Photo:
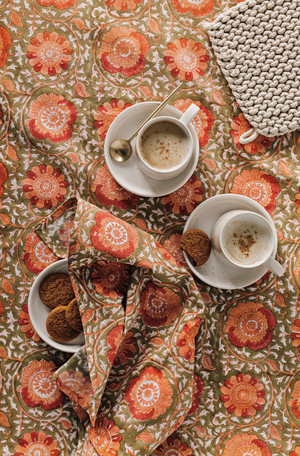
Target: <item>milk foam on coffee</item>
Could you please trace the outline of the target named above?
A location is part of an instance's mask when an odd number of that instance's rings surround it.
[[[270,231],[267,226],[263,226],[250,221],[242,221],[234,220],[226,226],[224,234],[224,245],[226,253],[232,261],[246,265],[250,265],[258,262],[264,259],[270,248],[270,244],[272,240]]]
[[[180,164],[186,157],[189,151],[190,146],[188,137],[182,129],[177,125],[171,122],[163,121],[164,122],[152,124],[143,134],[140,140],[140,150],[142,158],[153,168],[161,170],[167,170]]]

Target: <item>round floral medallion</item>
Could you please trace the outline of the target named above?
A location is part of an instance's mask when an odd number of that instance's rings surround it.
[[[174,7],[177,12],[181,14],[185,14],[190,13],[197,18],[206,16],[212,13],[214,9],[215,4],[214,0],[171,0]]]
[[[32,102],[29,114],[29,118],[26,123],[32,136],[36,139],[43,140],[47,138],[54,143],[58,143],[70,139],[73,133],[72,126],[77,118],[77,110],[72,103],[68,101],[61,95],[49,94],[44,93]]]
[[[265,396],[264,386],[262,383],[258,383],[258,379],[255,377],[251,377],[249,373],[245,375],[241,373],[235,376],[231,376],[229,380],[225,380],[225,384],[221,388],[222,395],[221,396],[221,401],[223,401],[225,407],[229,413],[234,413],[237,417],[241,416],[245,418],[249,416],[254,416],[256,412],[261,410],[262,406],[265,402],[264,396]]]
[[[47,6],[52,6],[59,10],[70,8],[76,4],[77,0],[37,0],[37,3],[42,6],[49,7]]]
[[[95,121],[94,125],[97,130],[97,134],[99,135],[101,139],[105,139],[108,130],[110,126],[119,114],[132,105],[131,103],[125,103],[122,99],[118,101],[112,98],[110,102],[106,102],[101,106],[98,107],[98,112],[93,111]]]
[[[178,77],[179,80],[186,80],[190,81],[193,79],[197,80],[199,77],[204,75],[204,70],[208,69],[207,63],[210,59],[206,54],[206,49],[202,48],[202,44],[198,42],[197,43],[192,39],[186,40],[186,38],[176,39],[171,43],[168,44],[168,48],[165,52],[164,62],[167,64],[167,70],[170,71],[173,77]]]
[[[181,298],[169,288],[165,287],[159,287],[150,282],[146,286],[141,295],[141,311],[144,323],[151,327],[168,326],[177,316],[182,307],[181,302]]]
[[[111,365],[118,366],[121,364],[126,364],[128,359],[133,358],[133,354],[136,350],[135,345],[135,339],[132,332],[130,331],[123,337],[123,324],[119,324],[110,331],[107,336],[107,342],[111,349],[108,353],[107,357]]]
[[[89,431],[88,436],[99,456],[117,456],[120,445],[120,441],[122,440],[122,436],[119,434],[120,428],[116,426],[113,420],[109,420],[105,417],[101,417],[96,423]]]
[[[187,323],[183,328],[181,333],[179,334],[178,339],[176,344],[179,348],[178,353],[184,357],[188,361],[193,364],[195,357],[195,338],[198,332],[201,322],[201,320],[198,316],[195,320],[191,320],[187,322]]]
[[[178,214],[185,215],[192,212],[203,199],[204,190],[201,186],[201,182],[198,181],[196,176],[194,174],[181,188],[170,194],[166,196],[161,199],[161,203],[165,205],[168,211],[172,210],[173,214]]]
[[[141,72],[145,65],[145,56],[148,52],[150,48],[149,43],[145,36],[134,29],[123,26],[119,27],[112,27],[110,31],[103,35],[101,46],[98,53],[98,57],[101,61],[103,68],[107,71],[113,74],[120,72],[125,76],[129,77]]]
[[[289,456],[300,456],[300,446],[296,446],[298,447],[295,447],[294,451],[291,452],[290,451]]]
[[[101,251],[106,251],[116,258],[122,259],[131,255],[134,250],[138,248],[139,240],[138,231],[127,223],[120,220],[107,213],[102,213],[98,212],[95,217],[96,225],[93,226],[90,233],[92,243],[95,248]]]
[[[7,29],[1,26],[0,27],[0,68],[4,66],[8,59],[8,54],[7,52],[13,42],[10,34]]]
[[[271,330],[273,330],[277,324],[275,316],[270,310],[265,308],[261,303],[253,302],[248,302],[244,303],[239,303],[238,306],[230,310],[228,318],[225,327],[225,331],[228,335],[229,341],[235,346],[240,348],[245,347],[256,351],[267,347],[272,340],[272,335]]]
[[[91,274],[92,282],[95,287],[97,292],[103,294],[111,299],[115,300],[117,296],[121,297],[125,294],[127,286],[128,271],[128,267],[126,264],[114,262],[103,261],[94,264]]]
[[[243,195],[252,199],[264,207],[270,215],[276,207],[276,198],[279,194],[281,190],[281,186],[275,177],[269,175],[263,171],[256,169],[251,169],[249,170],[244,170],[234,178],[233,184],[230,193]]]
[[[62,70],[68,68],[68,63],[71,59],[70,55],[71,55],[73,51],[69,46],[70,43],[66,40],[64,36],[60,36],[55,32],[49,33],[47,30],[43,33],[38,33],[35,37],[30,40],[31,44],[27,46],[27,53],[26,55],[29,60],[29,65],[33,67],[35,72],[39,72],[43,75],[48,74],[53,77],[56,73],[61,74]]]
[[[5,183],[8,178],[8,172],[6,168],[3,164],[4,163],[0,163],[0,199],[3,196],[4,192],[3,184]]]
[[[164,371],[158,369],[151,366],[147,366],[142,370],[140,376],[131,378],[128,384],[125,395],[125,399],[128,403],[130,412],[135,419],[140,420],[156,419],[160,415],[164,414],[171,405],[172,404],[173,390],[166,377]]]
[[[76,372],[69,370],[70,371],[65,371],[58,375],[59,380],[58,385],[61,390],[65,389],[65,393],[69,395],[66,391],[72,391],[76,396],[76,401],[80,407],[84,407],[91,403],[92,399],[93,391],[92,386],[90,382],[88,377],[84,377],[80,371]]]
[[[21,385],[18,389],[26,405],[34,407],[39,405],[46,410],[54,409],[62,404],[64,400],[64,395],[58,388],[53,378],[53,374],[57,369],[56,365],[52,362],[33,360],[23,369],[21,379]]]
[[[33,232],[27,235],[24,248],[24,252],[21,257],[24,261],[26,268],[32,273],[39,273],[43,271],[46,267],[58,260],[58,258],[50,249],[41,239],[35,232]]]
[[[256,435],[244,433],[236,434],[228,440],[226,441],[224,450],[221,456],[272,456],[272,452],[266,443],[258,438]]]
[[[20,327],[22,333],[25,333],[27,338],[31,338],[35,341],[39,341],[41,339],[35,331],[31,323],[29,316],[28,309],[28,305],[22,305],[22,310],[19,314],[19,321],[18,321],[21,327],[21,329]]]
[[[49,209],[53,206],[56,207],[59,202],[64,202],[64,196],[67,192],[68,182],[64,180],[65,178],[60,169],[55,169],[50,165],[41,164],[40,166],[34,166],[31,170],[26,173],[26,177],[23,181],[23,190],[25,193],[25,198],[30,200],[31,205],[35,205],[39,208],[45,208]]]
[[[291,335],[290,335],[293,341],[294,342],[292,342],[295,347],[297,347],[297,351],[299,351],[300,353],[300,319],[295,319],[294,322],[294,326],[293,324],[291,328],[292,332]]]
[[[139,199],[139,196],[135,195],[130,192],[126,190],[117,183],[110,173],[108,169],[106,164],[97,170],[96,177],[92,186],[92,192],[95,192],[96,197],[99,202],[100,203],[106,206],[110,206],[114,205],[123,210],[136,205]]]
[[[291,394],[292,398],[288,403],[292,410],[292,412],[297,419],[300,420],[300,380],[297,380],[294,384]]]
[[[124,12],[128,10],[130,10],[134,11],[137,5],[141,4],[142,2],[142,0],[104,0],[109,8],[113,8],[117,11],[119,12],[120,11]]]
[[[22,438],[18,439],[18,444],[15,448],[15,452],[14,456],[57,456],[60,454],[60,450],[57,447],[57,442],[53,440],[52,436],[47,436],[42,430],[38,433],[34,431],[35,432],[29,433],[25,433]]]
[[[239,116],[234,116],[231,125],[232,131],[231,129],[230,133],[233,138],[233,141],[239,149],[245,148],[243,149],[248,153],[255,154],[259,153],[263,154],[267,148],[271,146],[272,141],[274,141],[273,137],[268,138],[260,135],[253,141],[248,144],[244,145],[240,144],[239,140],[241,136],[252,128],[242,112]]]
[[[152,452],[152,456],[193,456],[192,450],[191,450],[187,444],[182,442],[178,439],[177,438],[175,439],[171,436],[160,445]]]
[[[111,365],[113,365],[114,359],[119,345],[122,338],[123,330],[124,326],[123,323],[120,323],[111,330],[109,332],[107,335],[107,342],[108,344],[111,348],[107,354],[107,358]]]

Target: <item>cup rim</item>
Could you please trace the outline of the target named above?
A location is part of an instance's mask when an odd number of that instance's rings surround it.
[[[273,247],[273,243],[271,243],[266,255],[261,260],[256,262],[249,265],[245,265],[245,264],[234,261],[226,252],[225,247],[223,241],[224,241],[223,234],[227,225],[235,218],[240,216],[243,214],[233,214],[225,223],[222,230],[220,237],[220,247],[222,252],[229,262],[230,262],[236,266],[246,269],[249,269],[257,267],[261,265],[272,255]],[[254,217],[260,218],[268,227],[269,231],[271,235],[271,239],[273,240],[274,236],[271,225],[267,219],[261,215],[251,211],[243,210],[243,213],[248,214]]]
[[[136,152],[138,156],[144,165],[150,170],[158,174],[163,175],[167,175],[184,167],[189,160],[191,156],[192,151],[193,141],[192,135],[187,125],[180,121],[180,117],[179,119],[168,116],[159,116],[161,117],[156,117],[150,120],[142,127],[137,136],[136,145]],[[142,134],[153,124],[158,122],[167,121],[171,123],[179,124],[179,127],[183,129],[188,137],[190,146],[187,154],[185,159],[177,165],[173,167],[166,170],[161,170],[153,167],[147,162],[143,158],[140,152],[139,147],[139,141]]]

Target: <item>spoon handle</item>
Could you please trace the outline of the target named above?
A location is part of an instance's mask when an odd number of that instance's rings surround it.
[[[165,98],[163,102],[161,102],[157,108],[152,112],[138,128],[128,141],[131,142],[137,135],[143,126],[157,114],[161,111],[168,102],[173,95],[181,88],[184,83],[185,82],[182,82]]]

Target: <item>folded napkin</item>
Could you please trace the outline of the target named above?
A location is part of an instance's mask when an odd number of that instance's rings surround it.
[[[45,220],[36,232],[59,256],[68,257],[70,275],[79,307],[84,329],[85,346],[77,352],[54,375],[60,389],[68,395],[77,414],[84,423],[85,429],[80,439],[77,454],[114,456],[118,454],[143,455],[149,454],[179,426],[192,407],[194,382],[195,337],[205,313],[204,303],[191,275],[177,263],[151,235],[80,199],[72,199]],[[116,290],[110,289],[106,280],[119,285]],[[103,280],[103,269],[108,273]]]

